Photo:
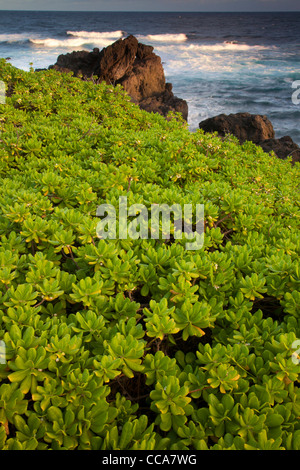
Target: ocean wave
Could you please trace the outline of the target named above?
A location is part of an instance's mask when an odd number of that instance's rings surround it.
[[[79,38],[73,37],[75,38],[63,39],[46,38],[44,39],[30,39],[30,43],[31,43],[37,46],[43,46],[49,48],[71,48],[83,46],[93,46],[106,47],[114,42],[114,39],[110,38],[100,38],[78,37]]]
[[[225,41],[221,43],[211,44],[191,44],[187,47],[191,50],[200,51],[214,52],[231,51],[247,51],[264,50],[268,50],[274,48],[275,46],[252,45],[250,45],[243,43],[239,43],[236,41]]]
[[[169,33],[165,34],[160,34],[151,35],[142,36],[144,35],[139,35],[136,37],[140,40],[145,40],[153,42],[160,42],[164,43],[169,42],[167,43],[176,42],[184,42],[188,40],[188,39],[187,35],[182,33],[178,34],[172,34]]]
[[[270,50],[268,49],[276,47],[274,46],[252,45],[249,45],[244,43],[240,43],[237,41],[226,41],[220,44],[216,44],[211,46],[211,50],[217,50],[217,51],[225,49],[226,50],[238,50],[236,51],[243,50],[247,50],[245,51],[252,50]]]
[[[37,46],[43,46],[49,48],[69,48],[83,46],[91,46],[106,47],[127,34],[121,30],[116,31],[107,32],[87,31],[68,31],[66,32],[69,37],[65,39],[47,38],[29,38],[29,42]],[[185,42],[188,38],[185,34],[160,34],[156,35],[146,35],[148,36],[137,35],[138,40],[142,42],[153,42],[158,44],[160,43],[177,44],[181,42]]]
[[[18,33],[14,34],[0,34],[0,43],[8,43],[6,44],[15,43],[23,43],[28,41],[29,39],[29,38],[28,34],[24,33]]]
[[[217,74],[220,78],[224,77],[229,73],[250,75],[255,73],[259,75],[265,71],[264,67],[258,62],[262,57],[268,59],[274,56],[273,46],[257,45],[256,46],[238,43],[229,43],[222,42],[213,44],[194,44],[190,43],[178,44],[159,44],[155,45],[155,51],[161,58],[164,65],[165,73],[170,77],[176,75],[194,77],[195,79],[200,76],[206,75]]]
[[[87,46],[97,46],[102,48],[107,46],[111,44],[115,41],[123,36],[124,32],[120,30],[108,32],[84,31],[67,31],[66,33],[69,37],[65,39],[47,38],[30,38],[29,41],[33,44],[37,46],[43,46],[49,48],[72,48],[86,45]]]
[[[193,43],[177,45],[168,44],[168,46],[164,45],[157,45],[156,47],[157,51],[161,51],[165,52],[170,51],[170,47],[174,46],[174,49],[176,46],[176,51],[194,53],[201,52],[199,53],[230,52],[257,51],[272,50],[276,49],[276,46],[254,45],[249,45],[244,43],[240,43],[233,41],[235,42],[226,42],[211,44],[197,44]]]
[[[117,31],[106,32],[102,32],[90,31],[92,32],[84,31],[67,31],[67,34],[71,36],[82,38],[97,39],[109,39],[107,38],[113,39],[117,39],[122,37],[125,33],[121,30],[117,30]]]

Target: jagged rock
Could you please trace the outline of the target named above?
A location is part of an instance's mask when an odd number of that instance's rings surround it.
[[[134,36],[130,36],[125,39],[120,39],[111,45],[101,50],[98,55],[96,67],[94,68],[93,73],[104,80],[108,83],[118,83],[133,66],[137,55],[138,47],[138,41]]]
[[[266,116],[250,114],[251,113],[238,113],[236,114],[231,114],[227,115],[223,114],[210,118],[200,122],[199,127],[206,132],[217,132],[220,136],[224,136],[227,134],[231,134],[238,138],[239,142],[243,144],[246,140],[258,143],[267,139],[271,139],[275,137],[275,133],[272,124]]]
[[[49,67],[62,72],[73,72],[75,76],[81,76],[85,79],[90,79],[95,76],[101,81],[105,81],[109,84],[117,85],[118,84],[122,85],[134,102],[138,104],[141,108],[151,112],[156,112],[165,116],[171,111],[180,112],[187,121],[188,107],[186,101],[176,97],[172,91],[172,86],[166,82],[163,68],[160,57],[153,52],[153,47],[138,42],[137,38],[131,35],[124,39],[120,39],[100,51],[96,47],[92,52],[84,51],[77,51],[59,56],[56,63]]]
[[[152,52],[149,56],[146,56],[141,59],[137,57],[135,61],[122,78],[118,81],[133,99],[135,102],[139,102],[145,99],[161,95],[166,91],[166,85],[163,67],[160,58]]]
[[[292,138],[288,135],[278,139],[267,139],[259,143],[265,152],[269,153],[273,150],[276,156],[282,159],[285,159],[290,156],[292,157],[292,162],[300,162],[300,148],[297,144],[293,142]]]

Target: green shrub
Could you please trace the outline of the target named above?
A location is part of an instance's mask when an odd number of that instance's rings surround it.
[[[96,449],[201,450],[300,449],[299,353],[295,345],[300,337],[300,306],[299,165],[271,157],[249,141],[241,147],[233,137],[223,140],[201,131],[191,133],[179,115],[172,115],[169,120],[140,110],[119,86],[95,85],[52,70],[37,73],[21,71],[0,60],[0,77],[11,91],[0,109],[0,174],[2,191],[0,197],[0,340],[5,346],[5,361],[0,362],[0,450]],[[148,208],[153,204],[204,204],[205,234],[203,248],[193,251],[185,250],[185,239],[131,239],[111,240],[97,238],[97,207],[103,203],[113,204],[117,211],[119,196],[128,196],[128,204],[143,204]]]

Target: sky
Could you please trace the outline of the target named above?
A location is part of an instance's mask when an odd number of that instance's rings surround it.
[[[0,10],[51,10],[74,11],[182,11],[255,11],[300,11],[300,0],[150,0],[53,0],[9,0],[0,0]]]

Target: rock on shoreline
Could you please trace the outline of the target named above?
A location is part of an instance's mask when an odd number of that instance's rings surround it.
[[[285,136],[279,139],[275,138],[275,132],[272,124],[266,116],[246,113],[227,114],[223,114],[207,119],[199,123],[199,128],[211,133],[217,132],[219,136],[223,137],[227,134],[234,135],[242,145],[245,141],[251,141],[257,145],[261,146],[265,152],[270,153],[272,150],[280,159],[285,159],[290,156],[292,157],[292,162],[300,161],[300,148],[289,136]]]
[[[207,132],[217,132],[220,136],[224,136],[227,134],[231,134],[238,138],[239,141],[242,145],[246,140],[258,143],[266,139],[273,139],[275,136],[273,126],[266,116],[256,115],[252,115],[249,113],[238,113],[236,114],[222,114],[205,120],[200,123],[199,127]]]
[[[259,143],[265,152],[270,153],[272,150],[280,159],[285,159],[289,156],[293,157],[292,158],[292,162],[300,162],[300,147],[292,140],[290,136],[284,136],[278,139],[267,139]]]
[[[59,56],[56,63],[48,68],[53,69],[63,72],[73,72],[75,76],[82,76],[83,79],[90,79],[95,76],[100,81],[105,81],[109,84],[117,85],[118,84],[122,85],[133,101],[148,112],[156,112],[166,117],[169,111],[180,112],[185,120],[187,120],[188,114],[188,106],[186,101],[175,96],[172,91],[172,85],[166,82],[163,68],[161,58],[153,52],[154,47],[137,42],[139,41],[132,35],[124,39],[120,39],[100,51],[96,47],[92,52],[84,51],[76,51]]]

